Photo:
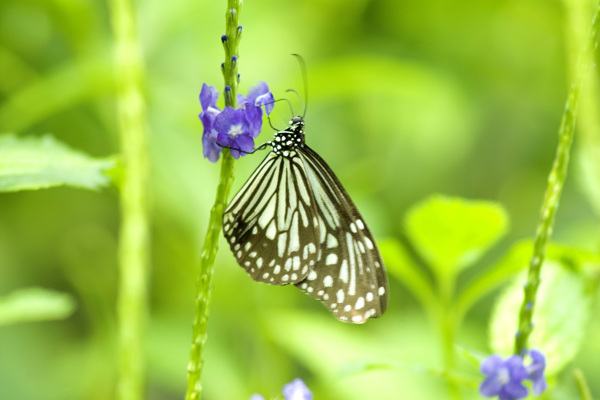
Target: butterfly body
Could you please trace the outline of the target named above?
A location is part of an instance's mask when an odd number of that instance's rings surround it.
[[[223,217],[224,234],[237,261],[254,280],[275,285],[292,284],[321,301],[340,321],[358,323],[380,316],[386,310],[388,299],[388,285],[384,265],[373,237],[359,212],[333,172],[323,159],[305,143],[304,118],[297,116],[291,120],[289,128],[275,133],[274,140],[265,144],[271,146],[272,150],[232,200]]]

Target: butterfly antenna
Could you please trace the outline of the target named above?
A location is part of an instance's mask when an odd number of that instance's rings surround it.
[[[307,71],[306,64],[303,58],[303,57],[298,54],[291,54],[296,57],[300,65],[301,70],[303,78],[304,88],[304,101],[301,100],[304,107],[303,118],[305,117],[307,108],[308,100],[308,90]]]
[[[303,119],[306,113],[306,106],[304,101],[303,100],[301,95],[294,89],[287,89],[286,92],[293,92],[299,97],[300,101],[303,106],[304,110],[303,117]],[[295,117],[295,114],[294,115]]]

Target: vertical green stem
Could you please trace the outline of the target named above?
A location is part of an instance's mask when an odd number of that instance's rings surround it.
[[[121,215],[121,224],[118,254],[119,262],[119,283],[117,304],[118,324],[118,371],[117,398],[123,400],[137,400],[144,398],[143,359],[143,338],[144,321],[147,311],[147,272],[149,261],[149,239],[147,194],[148,166],[145,101],[142,89],[143,85],[143,73],[142,58],[137,39],[133,8],[130,0],[109,0],[111,20],[115,38],[115,63],[118,103],[119,124],[124,175],[120,193]]]
[[[580,369],[576,369],[573,373],[579,392],[582,400],[594,400],[590,390],[584,375]]]
[[[209,304],[211,291],[211,283],[214,270],[214,263],[217,252],[223,213],[226,206],[233,178],[233,165],[234,160],[229,150],[224,149],[219,183],[214,204],[211,210],[209,224],[201,255],[197,280],[196,310],[193,325],[192,341],[188,369],[188,385],[185,400],[200,400],[202,393],[201,376],[203,368],[203,354],[207,338],[207,328]],[[226,15],[226,34],[222,37],[225,53],[225,62],[221,65],[225,83],[225,106],[236,107],[236,96],[238,79],[237,70],[238,45],[241,38],[242,30],[238,23],[242,0],[228,0]]]
[[[560,196],[566,177],[570,151],[574,133],[580,88],[592,67],[592,56],[597,46],[600,23],[599,17],[600,9],[600,4],[593,19],[590,36],[581,56],[574,80],[569,90],[568,97],[559,132],[559,140],[553,165],[548,180],[548,184],[543,201],[534,243],[534,252],[531,258],[526,283],[524,287],[524,298],[520,310],[518,327],[514,348],[515,354],[521,354],[528,349],[528,340],[533,328],[532,319],[535,306],[536,297],[540,282],[540,274],[548,240],[551,235],[553,223]]]
[[[442,349],[444,369],[447,373],[451,373],[455,368],[454,345],[456,333],[457,321],[457,316],[455,308],[454,293],[456,281],[456,277],[454,273],[446,271],[454,271],[455,267],[444,269],[445,273],[439,275],[438,290],[439,288],[439,321],[438,325],[440,330],[442,345]],[[460,390],[455,380],[447,380],[449,394],[449,398],[456,399],[460,398]]]

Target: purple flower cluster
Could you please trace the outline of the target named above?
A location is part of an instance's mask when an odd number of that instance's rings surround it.
[[[496,354],[492,355],[482,362],[480,369],[482,373],[487,377],[480,386],[479,391],[482,396],[487,397],[493,397],[497,396],[501,400],[513,400],[522,399],[528,396],[529,392],[528,388],[523,383],[524,379],[532,381],[532,390],[535,395],[539,395],[547,388],[547,384],[544,374],[545,364],[546,364],[544,355],[541,352],[534,350],[528,352],[531,359],[531,364],[525,368],[523,358],[519,356],[514,355],[506,359]]]
[[[274,107],[274,98],[265,82],[261,82],[250,90],[246,98],[242,95],[237,95],[238,108],[226,107],[221,111],[216,105],[219,94],[215,87],[203,84],[200,96],[202,111],[199,115],[204,127],[203,138],[203,151],[204,157],[209,159],[213,164],[217,161],[224,147],[230,148],[232,156],[237,159],[242,155],[251,152],[254,148],[254,140],[260,133],[262,126],[262,118],[263,112],[261,107],[263,104],[268,115]],[[230,91],[230,87],[226,87],[225,92]]]
[[[282,392],[284,396],[284,400],[313,400],[313,395],[304,382],[300,378],[296,378],[291,382],[285,385],[284,386]],[[251,396],[250,400],[265,400],[263,396],[259,394],[255,394]]]

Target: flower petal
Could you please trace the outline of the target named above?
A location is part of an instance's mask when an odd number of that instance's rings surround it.
[[[518,356],[514,355],[510,357],[505,361],[505,366],[508,367],[511,381],[521,381],[527,377],[527,372],[523,364],[523,359]]]
[[[237,135],[232,141],[231,147],[233,147],[239,150],[241,150],[245,153],[249,153],[253,151],[254,149],[254,141],[250,135],[248,134],[243,134],[241,135]]]
[[[267,93],[260,96],[255,100],[254,105],[260,107],[260,105],[265,105],[265,110],[268,116],[270,114],[274,107],[275,100],[273,94],[270,92]]]
[[[540,352],[536,350],[532,350],[528,353],[532,360],[532,363],[526,368],[528,375],[528,379],[535,380],[543,376],[545,368],[546,361],[544,355]]]
[[[262,110],[257,107],[247,107],[244,112],[244,114],[248,127],[249,132],[251,137],[255,138],[259,135],[262,128]]]
[[[503,392],[509,395],[511,399],[519,399],[527,397],[529,393],[527,388],[519,381],[511,381],[504,385],[502,392]]]
[[[250,103],[254,104],[257,98],[262,95],[269,93],[269,89],[267,84],[263,81],[261,81],[251,88],[250,89],[247,96],[247,101]]]
[[[199,117],[202,123],[204,128],[204,132],[210,132],[212,129],[213,124],[215,117],[212,115],[204,111],[200,113]]]
[[[222,148],[217,144],[215,138],[210,135],[209,133],[205,132],[202,137],[203,149],[203,154],[205,158],[209,159],[210,162],[215,163],[218,161],[221,151],[222,153]]]
[[[204,83],[201,90],[200,97],[200,101],[203,111],[207,111],[210,106],[216,108],[216,104],[219,94],[219,93],[214,86],[209,86]]]
[[[501,382],[495,377],[489,377],[482,382],[479,388],[479,392],[482,396],[487,397],[492,397],[497,396],[502,388]]]
[[[245,104],[249,103],[248,102],[246,98],[242,95],[241,94],[237,94],[236,99],[237,97],[237,107],[240,108],[244,108]]]
[[[258,394],[253,394],[250,398],[249,400],[265,400],[265,399],[262,395]]]
[[[480,371],[486,376],[490,376],[494,375],[499,368],[503,365],[503,361],[502,357],[496,354],[493,354],[483,361],[480,367]]]
[[[312,400],[313,395],[306,385],[300,378],[296,378],[291,382],[285,385],[284,386],[282,391],[285,397],[285,400]]]
[[[213,128],[217,130],[220,133],[229,133],[231,126],[245,123],[244,116],[244,110],[236,110],[231,107],[226,107],[219,115],[217,115],[214,121]]]
[[[539,396],[539,395],[547,389],[548,385],[548,384],[544,376],[542,376],[537,379],[533,381],[532,390],[534,394]]]

